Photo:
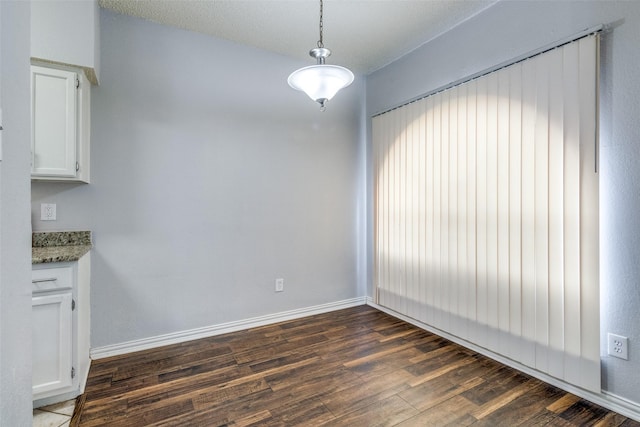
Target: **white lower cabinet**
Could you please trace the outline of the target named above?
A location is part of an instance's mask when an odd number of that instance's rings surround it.
[[[54,391],[64,390],[73,386],[73,379],[75,375],[73,371],[72,334],[72,293],[70,289],[66,292],[44,295],[35,294],[32,299],[33,328],[32,333],[33,369],[32,383],[34,396],[41,395]]]
[[[34,264],[32,271],[32,355],[33,365],[32,388],[35,407],[73,398],[83,393],[90,365],[89,350],[89,253],[76,262],[44,264]]]

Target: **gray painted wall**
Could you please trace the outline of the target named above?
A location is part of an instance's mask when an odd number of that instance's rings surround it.
[[[2,150],[3,158],[0,164],[0,426],[30,426],[32,422],[31,359],[31,303],[30,260],[31,232],[29,218],[30,107],[29,102],[30,85],[29,78],[30,6],[29,2],[10,2],[0,1],[0,107],[3,113]]]
[[[323,114],[308,97],[287,87],[287,75],[306,63],[215,38],[101,11],[101,84],[92,90],[91,184],[34,183],[32,187],[32,217],[34,230],[91,229],[95,235],[92,256],[92,348],[363,296],[366,286],[358,284],[359,223],[357,206],[364,206],[361,190],[363,171],[359,155],[365,140],[361,122],[364,85],[361,79],[335,97]],[[57,203],[57,222],[39,221],[39,207],[42,202]],[[274,293],[274,279],[285,278],[285,292]]]
[[[638,74],[640,63],[640,2],[614,1],[543,2],[537,1],[501,1],[473,18],[386,67],[370,75],[367,80],[367,103],[368,115],[382,111],[440,87],[599,24],[611,24],[614,28],[603,35],[601,50],[600,188],[601,252],[601,346],[604,390],[640,404],[640,309],[640,217],[637,213],[640,206],[640,128],[637,121],[640,116],[640,80]],[[606,356],[606,335],[609,331],[629,337],[629,362]],[[369,295],[373,289],[369,278]]]

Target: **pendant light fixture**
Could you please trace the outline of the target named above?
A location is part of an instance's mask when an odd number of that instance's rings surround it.
[[[321,112],[326,110],[326,102],[332,99],[335,94],[341,89],[350,85],[354,79],[354,75],[349,69],[339,66],[325,64],[325,59],[332,54],[330,50],[324,47],[323,40],[323,0],[320,1],[319,39],[317,43],[317,47],[310,51],[309,55],[318,60],[316,65],[304,67],[293,72],[288,78],[288,84],[293,88],[304,92],[313,100],[319,103]]]

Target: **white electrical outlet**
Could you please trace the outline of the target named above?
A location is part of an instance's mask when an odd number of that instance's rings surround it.
[[[56,204],[43,204],[45,203],[41,204],[41,220],[44,221],[49,221],[56,220]]]
[[[616,334],[608,333],[608,355],[626,360],[628,360],[628,338]]]
[[[279,278],[275,280],[275,292],[283,292],[284,290],[284,280],[283,278]]]

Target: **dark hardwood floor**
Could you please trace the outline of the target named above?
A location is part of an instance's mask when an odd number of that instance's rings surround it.
[[[291,426],[295,425],[364,426],[543,426],[640,426],[637,422],[593,404],[367,306],[361,306],[263,327],[126,355],[93,361],[85,394],[79,397],[71,425],[90,426]]]

